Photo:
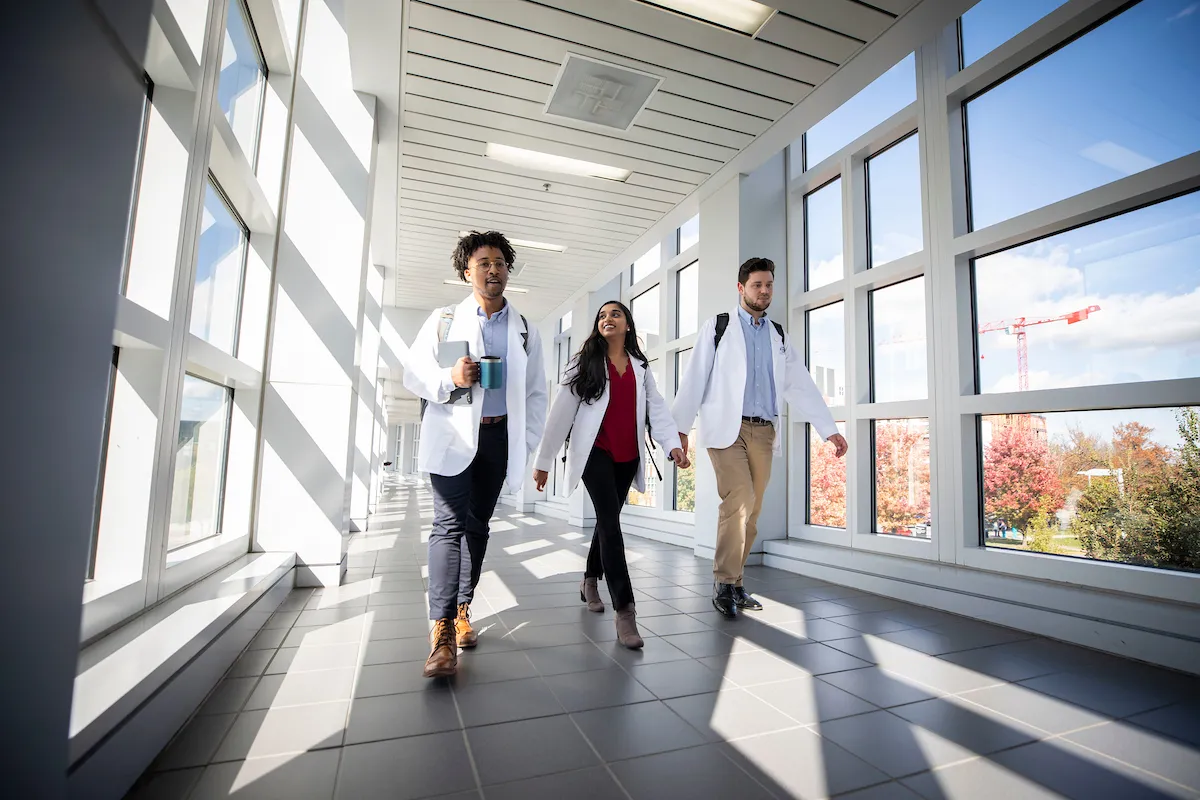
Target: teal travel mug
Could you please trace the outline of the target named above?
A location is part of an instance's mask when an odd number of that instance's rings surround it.
[[[500,357],[485,356],[480,359],[480,385],[487,390],[496,390],[502,388],[503,384],[503,366]]]

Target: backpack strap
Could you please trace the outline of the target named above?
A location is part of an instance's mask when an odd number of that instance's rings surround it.
[[[786,341],[786,334],[780,322],[771,319],[771,321],[774,327],[779,334],[782,340]]]
[[[728,312],[722,312],[717,315],[715,319],[714,350],[718,347],[723,336],[729,324],[730,316]]]
[[[453,306],[447,306],[441,309],[438,323],[437,334],[437,342],[441,342],[445,341],[454,319],[456,308]],[[428,401],[421,397],[420,404],[420,418],[423,419],[428,405]]]
[[[524,315],[520,315],[524,328],[521,333],[523,348],[527,356],[529,353],[529,325]]]

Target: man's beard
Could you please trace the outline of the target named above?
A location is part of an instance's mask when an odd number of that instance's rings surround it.
[[[758,313],[765,313],[771,302],[770,298],[760,304],[750,300],[748,297],[743,296],[743,300],[747,308],[752,311]]]
[[[502,283],[492,284],[485,282],[480,291],[486,297],[494,299],[503,295],[506,286]]]

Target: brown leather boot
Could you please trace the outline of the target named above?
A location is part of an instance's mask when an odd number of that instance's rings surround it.
[[[603,612],[605,608],[598,591],[598,583],[596,578],[585,578],[581,580],[580,589],[581,601],[586,603],[589,611],[598,612]]]
[[[425,664],[423,674],[425,678],[447,677],[454,676],[457,671],[457,649],[455,641],[454,619],[447,618],[436,620],[430,637],[432,646],[432,651]]]
[[[644,647],[644,642],[636,626],[636,615],[634,603],[616,612],[615,623],[617,634],[617,641],[626,648],[637,649]]]
[[[476,633],[473,629],[470,622],[470,605],[465,603],[458,606],[458,615],[454,622],[457,644],[461,648],[468,648],[475,647],[478,642],[478,637]]]

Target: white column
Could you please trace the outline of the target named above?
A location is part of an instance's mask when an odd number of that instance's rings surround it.
[[[375,100],[352,89],[348,38],[341,22],[343,0],[311,0],[306,5],[301,31],[289,158],[285,172],[268,377],[263,414],[263,441],[256,545],[261,549],[295,551],[299,568],[297,579],[299,585],[336,585],[344,571],[360,406],[361,323],[366,301],[370,207],[375,146]]]

